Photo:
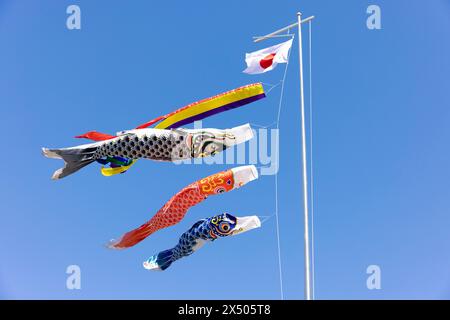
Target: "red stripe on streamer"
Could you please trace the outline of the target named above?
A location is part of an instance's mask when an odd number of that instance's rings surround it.
[[[146,128],[155,123],[161,120],[166,118],[169,115],[163,115],[165,116],[161,116],[156,118],[136,127],[136,129],[142,129]]]

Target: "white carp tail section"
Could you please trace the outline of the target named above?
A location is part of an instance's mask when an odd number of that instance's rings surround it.
[[[253,229],[261,227],[261,222],[258,216],[247,216],[245,217],[236,217],[237,221],[235,228],[235,231],[231,235],[235,235],[243,233]]]
[[[157,271],[162,271],[162,270],[156,261],[156,256],[154,259],[150,259],[146,261],[143,262],[143,267],[148,270]]]
[[[80,146],[69,148],[58,149],[54,149],[42,148],[42,154],[49,158],[58,159],[62,159],[65,163],[64,167],[59,169],[55,171],[52,177],[53,181],[54,180],[60,179],[69,175],[77,171],[91,163],[95,161],[94,156],[97,149],[97,144],[88,144]]]
[[[242,166],[230,169],[233,173],[234,183],[234,188],[238,188],[254,180],[258,179],[258,172],[255,166],[253,165],[250,165],[246,166]]]
[[[161,252],[149,258],[147,261],[143,262],[143,267],[148,270],[159,271],[163,271],[169,267],[173,262],[174,249],[169,249]]]
[[[225,143],[227,147],[245,142],[253,138],[253,131],[250,125],[246,124],[244,125],[225,130],[227,134],[231,136],[230,138],[228,137],[225,138]]]

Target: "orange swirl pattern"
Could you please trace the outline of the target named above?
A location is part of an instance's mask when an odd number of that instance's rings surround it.
[[[233,174],[231,170],[227,170],[229,171],[224,171],[210,176],[200,180],[196,182],[199,186],[200,192],[206,196],[213,194],[217,194],[229,191],[233,189],[234,183]]]

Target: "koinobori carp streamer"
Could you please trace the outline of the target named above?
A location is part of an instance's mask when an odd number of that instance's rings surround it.
[[[66,166],[54,172],[52,179],[59,179],[67,176],[95,161],[107,157],[116,157],[136,159],[144,158],[161,161],[172,161],[209,156],[218,153],[231,146],[242,143],[254,137],[250,125],[246,124],[232,129],[176,129],[170,130],[149,128],[125,131],[117,137],[110,139],[68,148],[56,149],[42,148],[43,153],[46,157],[64,160]]]
[[[190,104],[176,110],[168,114],[158,117],[136,127],[136,129],[144,129],[154,125],[154,129],[174,129],[199,120],[230,110],[237,108],[261,99],[265,97],[264,89],[261,83],[254,83],[237,88]],[[136,159],[115,156],[113,157],[108,157],[96,160],[103,165],[109,165],[109,167],[102,167],[101,172],[104,176],[112,176],[117,174],[124,173],[138,160]],[[91,131],[84,134],[76,136],[76,138],[84,138],[96,141],[108,140],[118,137],[113,135],[95,131]],[[121,132],[116,135],[121,135]]]
[[[169,200],[150,220],[139,227],[125,234],[117,240],[110,240],[109,248],[120,249],[128,248],[135,245],[156,231],[176,224],[181,221],[189,209],[193,206],[203,201],[210,196],[230,191],[258,178],[257,168],[254,165],[233,168],[229,170],[217,173],[197,181],[184,188]]]
[[[190,255],[202,247],[205,243],[210,242],[222,237],[231,236],[245,232],[261,226],[261,222],[257,216],[235,217],[227,213],[197,221],[189,230],[182,234],[177,245],[173,248],[161,252],[151,257],[143,263],[144,268],[149,270],[160,271],[167,269],[171,264],[177,260]]]

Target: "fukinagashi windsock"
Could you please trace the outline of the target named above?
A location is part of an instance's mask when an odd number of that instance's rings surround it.
[[[117,240],[111,240],[108,247],[115,249],[123,249],[133,246],[158,230],[174,225],[181,221],[189,209],[208,198],[209,196],[224,193],[240,187],[258,178],[258,173],[255,166],[250,165],[248,166],[241,166],[217,173],[192,183],[180,191],[169,200],[164,205],[150,220],[139,227],[126,233]]]
[[[68,148],[56,149],[42,148],[43,153],[46,157],[58,159],[62,159],[65,163],[64,167],[54,172],[52,179],[59,179],[65,177],[94,162],[103,158],[136,159],[143,158],[160,161],[173,161],[210,156],[222,151],[231,146],[245,142],[253,138],[253,131],[248,123],[231,129],[169,129],[171,130],[153,128],[129,130],[114,138]]]
[[[192,254],[208,242],[214,241],[219,238],[236,235],[260,227],[261,223],[257,216],[236,217],[227,213],[197,221],[189,230],[182,234],[177,245],[173,248],[159,252],[151,257],[143,263],[144,268],[155,271],[162,271],[168,268],[175,261]]]

